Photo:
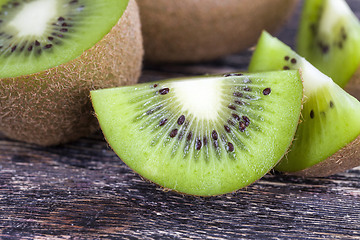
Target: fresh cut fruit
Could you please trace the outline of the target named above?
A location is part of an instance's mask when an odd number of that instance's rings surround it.
[[[98,123],[92,114],[92,109],[89,93],[91,89],[111,87],[135,83],[140,73],[143,51],[139,14],[135,0],[86,0],[36,0],[18,1],[2,0],[0,7],[0,131],[10,138],[46,146],[64,143],[89,134],[98,128]]]
[[[297,49],[298,53],[309,61],[313,65],[322,72],[329,77],[342,88],[346,85],[359,67],[360,63],[360,22],[347,4],[345,0],[306,0],[304,3],[300,25],[297,40]]]
[[[360,103],[353,97],[348,94],[328,77],[321,72],[279,40],[264,31],[260,38],[250,63],[249,70],[251,72],[278,70],[300,69],[302,75],[304,86],[304,96],[305,98],[301,116],[301,121],[299,125],[293,142],[288,153],[275,168],[282,172],[290,172],[295,175],[312,176],[326,176],[349,169],[356,166],[360,165],[359,139],[360,129]]]
[[[209,76],[184,79],[173,79],[131,86],[91,91],[91,99],[104,136],[112,148],[127,165],[145,178],[165,188],[192,195],[217,195],[234,191],[251,184],[272,169],[285,153],[293,138],[298,121],[302,104],[302,82],[298,71],[289,71],[285,72],[272,72],[256,74],[245,74],[235,73],[222,76]]]

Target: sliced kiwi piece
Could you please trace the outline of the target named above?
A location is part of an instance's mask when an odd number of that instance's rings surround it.
[[[302,82],[298,71],[243,74],[236,73],[219,76],[198,77],[187,79],[173,79],[124,87],[91,91],[92,102],[103,133],[110,145],[122,160],[137,173],[161,186],[183,193],[194,195],[216,195],[234,191],[250,184],[266,174],[280,159],[285,153],[294,136],[302,103]]]
[[[307,59],[312,64],[322,72],[333,79],[340,87],[344,87],[355,73],[360,64],[360,22],[347,4],[345,0],[306,0],[304,3],[301,21],[297,39],[297,50],[299,54]]]
[[[135,83],[140,73],[143,52],[139,13],[135,0],[110,0],[106,1],[96,0],[28,0],[24,1],[14,0],[2,0],[0,6],[0,131],[10,138],[42,145],[54,145],[64,143],[86,135],[98,129],[98,123],[92,114],[92,108],[89,96],[90,89],[111,87]]]
[[[360,117],[360,103],[353,97],[348,94],[328,77],[321,72],[279,40],[264,31],[259,40],[251,61],[249,68],[249,72],[260,71],[301,69],[304,86],[304,93],[305,99],[302,111],[302,117],[293,142],[288,153],[284,158],[274,169],[284,172],[291,172],[292,174],[310,176],[326,176],[349,169],[356,166],[360,165],[360,154],[358,150],[353,150],[360,147],[358,137],[360,133],[360,125],[358,124]]]

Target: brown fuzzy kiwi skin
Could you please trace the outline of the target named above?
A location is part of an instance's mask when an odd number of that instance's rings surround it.
[[[313,166],[306,169],[300,171],[294,172],[285,173],[286,175],[290,175],[304,177],[326,177],[338,173],[351,169],[360,165],[360,135],[357,138],[338,151],[330,157],[323,161]]]
[[[212,60],[228,54],[239,52],[255,44],[263,29],[273,34],[288,18],[292,13],[299,0],[196,0],[181,0],[177,1],[161,0],[138,0],[142,25],[145,53],[145,60],[152,63],[171,62],[194,62]]]
[[[350,80],[347,84],[344,89],[350,94],[356,98],[360,101],[360,66],[359,66],[354,74]]]
[[[143,48],[139,10],[135,0],[130,0],[126,10],[120,20],[104,38],[94,46],[77,58],[53,68],[29,75],[2,79],[0,81],[0,131],[9,138],[45,146],[62,144],[90,134],[99,128],[97,120],[94,115],[89,95],[90,90],[132,84],[136,83],[140,75],[143,55]]]

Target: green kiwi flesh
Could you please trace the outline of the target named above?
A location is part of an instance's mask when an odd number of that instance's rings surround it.
[[[128,4],[128,0],[124,0],[120,1],[114,0],[101,1],[97,0],[36,0],[30,1],[2,0],[0,4],[0,78],[5,78],[31,74],[60,65],[69,61],[79,56],[86,50],[92,47],[106,35],[118,21],[121,17]]]
[[[35,0],[31,1],[2,1],[0,13],[0,47],[0,99],[0,131],[9,138],[45,146],[61,144],[78,139],[91,133],[99,128],[97,120],[92,113],[92,107],[89,95],[90,90],[136,83],[140,74],[143,52],[139,13],[135,0],[106,1],[94,0],[90,1],[78,0]],[[34,22],[43,27],[39,30],[35,25],[31,27],[25,24],[27,16],[32,16],[33,12],[46,22]],[[13,25],[15,25],[24,32],[17,32]],[[7,45],[14,40],[11,46]],[[42,30],[44,34],[40,36]]]
[[[345,86],[357,70],[360,64],[360,22],[344,0],[308,0],[304,2],[301,21],[297,39],[297,50],[299,54],[305,58],[318,69],[326,75],[330,77],[341,87]]]
[[[241,74],[235,73],[222,76],[208,76],[185,79],[172,79],[123,87],[91,91],[91,99],[102,130],[107,141],[120,158],[134,171],[155,183],[169,189],[186,194],[203,196],[224,194],[245,187],[263,176],[278,162],[285,153],[293,138],[299,118],[302,101],[302,83],[299,71],[289,71],[254,74]]]
[[[360,103],[353,97],[348,94],[328,77],[321,72],[279,40],[264,31],[260,38],[250,63],[249,70],[250,72],[291,69],[301,69],[304,85],[304,95],[305,99],[302,111],[302,117],[293,142],[288,153],[283,159],[274,169],[284,172],[289,172],[296,174],[310,176],[325,176],[349,169],[356,166],[360,165],[357,151],[347,152],[346,155],[342,154],[338,154],[344,147],[350,149],[353,144],[359,147],[357,138],[360,133],[360,126],[358,122],[360,118]],[[310,169],[323,161],[327,163],[322,165],[321,173]],[[330,159],[334,159],[334,155],[339,156],[329,164]],[[300,171],[305,169],[309,169],[308,171]]]

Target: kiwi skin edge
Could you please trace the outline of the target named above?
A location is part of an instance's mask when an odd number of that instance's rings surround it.
[[[360,66],[359,66],[354,74],[348,83],[345,87],[344,89],[350,94],[356,98],[360,101]]]
[[[140,20],[138,8],[135,0],[129,0],[127,8],[118,22],[104,38],[77,58],[53,68],[29,75],[0,79],[0,131],[9,138],[45,146],[62,144],[90,134],[99,128],[97,120],[94,116],[89,95],[90,90],[132,84],[136,83],[140,74],[142,63],[143,51]]]
[[[179,1],[159,0],[138,0],[142,22],[142,28],[144,40],[145,56],[145,60],[152,63],[171,62],[192,62],[212,60],[225,55],[242,51],[255,44],[263,29],[265,29],[271,33],[276,32],[285,22],[291,15],[299,1],[297,0],[224,0],[220,1],[212,0],[183,0]]]
[[[295,172],[287,172],[282,174],[289,175],[305,177],[325,177],[359,166],[360,152],[360,135],[356,139],[351,142],[331,156],[325,160],[317,164],[303,170]]]

